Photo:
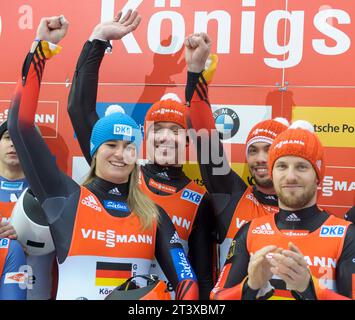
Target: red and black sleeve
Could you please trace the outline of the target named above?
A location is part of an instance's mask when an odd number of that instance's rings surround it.
[[[68,99],[68,113],[77,138],[82,152],[88,163],[91,164],[90,145],[90,139],[93,127],[99,118],[96,112],[96,103],[98,87],[99,72],[100,66],[104,56],[105,49],[111,45],[106,41],[94,40],[92,41],[87,41],[84,46],[78,59]]]
[[[193,269],[181,244],[174,235],[177,235],[176,230],[169,217],[164,210],[160,207],[160,219],[157,232],[155,254],[158,262],[161,268],[174,289],[176,296],[176,300],[199,300],[199,292],[197,278]]]

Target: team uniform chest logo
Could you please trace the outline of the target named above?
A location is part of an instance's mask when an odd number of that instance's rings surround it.
[[[326,226],[322,226],[319,236],[322,237],[343,237],[346,229],[344,226],[338,225],[330,225]]]
[[[101,212],[102,210],[98,203],[92,195],[89,195],[87,196],[81,200],[81,203],[86,206],[95,210],[96,211]]]
[[[171,194],[173,194],[177,192],[177,189],[175,187],[165,184],[158,182],[152,179],[150,179],[149,182],[149,186],[150,186],[158,190]]]
[[[254,228],[252,231],[253,235],[254,234],[272,235],[276,233],[275,232],[272,228],[270,224],[271,223],[267,223],[263,224]]]
[[[98,230],[85,228],[81,228],[82,239],[95,240],[103,243],[106,247],[110,248],[114,248],[118,245],[129,244],[140,244],[140,243],[144,244],[153,245],[153,236],[149,234],[125,234],[116,232],[116,230]]]
[[[23,182],[17,182],[5,181],[1,181],[1,187],[0,185],[1,190],[16,191],[22,191],[23,189]]]
[[[220,139],[227,139],[231,138],[238,132],[240,125],[240,120],[236,112],[231,109],[227,108],[223,108],[216,110],[213,114],[213,116],[215,120],[215,124],[216,128],[219,132]]]
[[[191,202],[198,205],[201,202],[202,198],[202,194],[199,193],[195,191],[193,191],[189,189],[184,189],[183,193],[182,191],[181,199]]]
[[[114,201],[108,200],[104,200],[103,202],[105,209],[110,210],[112,210],[124,212],[129,212],[130,210],[127,204],[123,202]]]

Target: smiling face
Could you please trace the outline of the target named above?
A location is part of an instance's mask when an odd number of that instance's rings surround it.
[[[117,184],[125,183],[128,182],[129,176],[134,169],[137,156],[136,151],[135,145],[127,141],[115,140],[111,140],[113,141],[108,141],[102,144],[98,149],[95,156],[96,161],[95,174],[99,177],[107,181]]]
[[[171,122],[157,122],[148,129],[147,144],[147,149],[149,160],[157,164],[164,166],[177,166],[183,164],[185,160],[185,154],[186,150],[187,138],[186,130],[179,125],[175,123]]]
[[[8,131],[5,131],[0,140],[0,160],[4,166],[19,166],[20,164],[17,154],[12,141],[9,135]]]
[[[254,179],[256,184],[259,188],[268,189],[273,189],[273,184],[268,172],[268,164],[267,166],[269,148],[271,144],[263,142],[257,142],[249,146],[247,153],[247,161],[249,169],[251,175]]]
[[[310,162],[300,157],[290,156],[284,156],[276,160],[272,172],[275,190],[279,198],[279,204],[280,208],[288,210],[296,210],[309,207],[316,204],[317,190],[317,185],[318,181],[316,173]]]

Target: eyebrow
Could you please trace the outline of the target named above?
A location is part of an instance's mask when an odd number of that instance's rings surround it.
[[[312,165],[307,162],[303,162],[299,161],[299,162],[294,163],[294,165],[303,165],[310,166]],[[274,164],[289,164],[289,162],[287,161],[278,161]]]
[[[177,129],[181,129],[184,130],[177,125],[174,125],[168,128],[163,126],[158,125],[154,125],[154,130],[166,129],[173,130]]]

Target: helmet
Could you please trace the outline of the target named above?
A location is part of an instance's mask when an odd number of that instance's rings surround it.
[[[47,254],[54,251],[54,245],[45,214],[40,204],[36,199],[30,189],[26,188],[22,193],[19,198],[13,209],[10,222],[18,234],[18,241],[25,247],[26,251],[29,255],[39,256]]]
[[[167,289],[165,282],[161,280],[155,275],[138,275],[128,279],[122,284],[113,290],[104,300],[171,300],[171,297]],[[146,281],[147,285],[143,287],[139,287],[134,279],[137,278],[141,278]]]

